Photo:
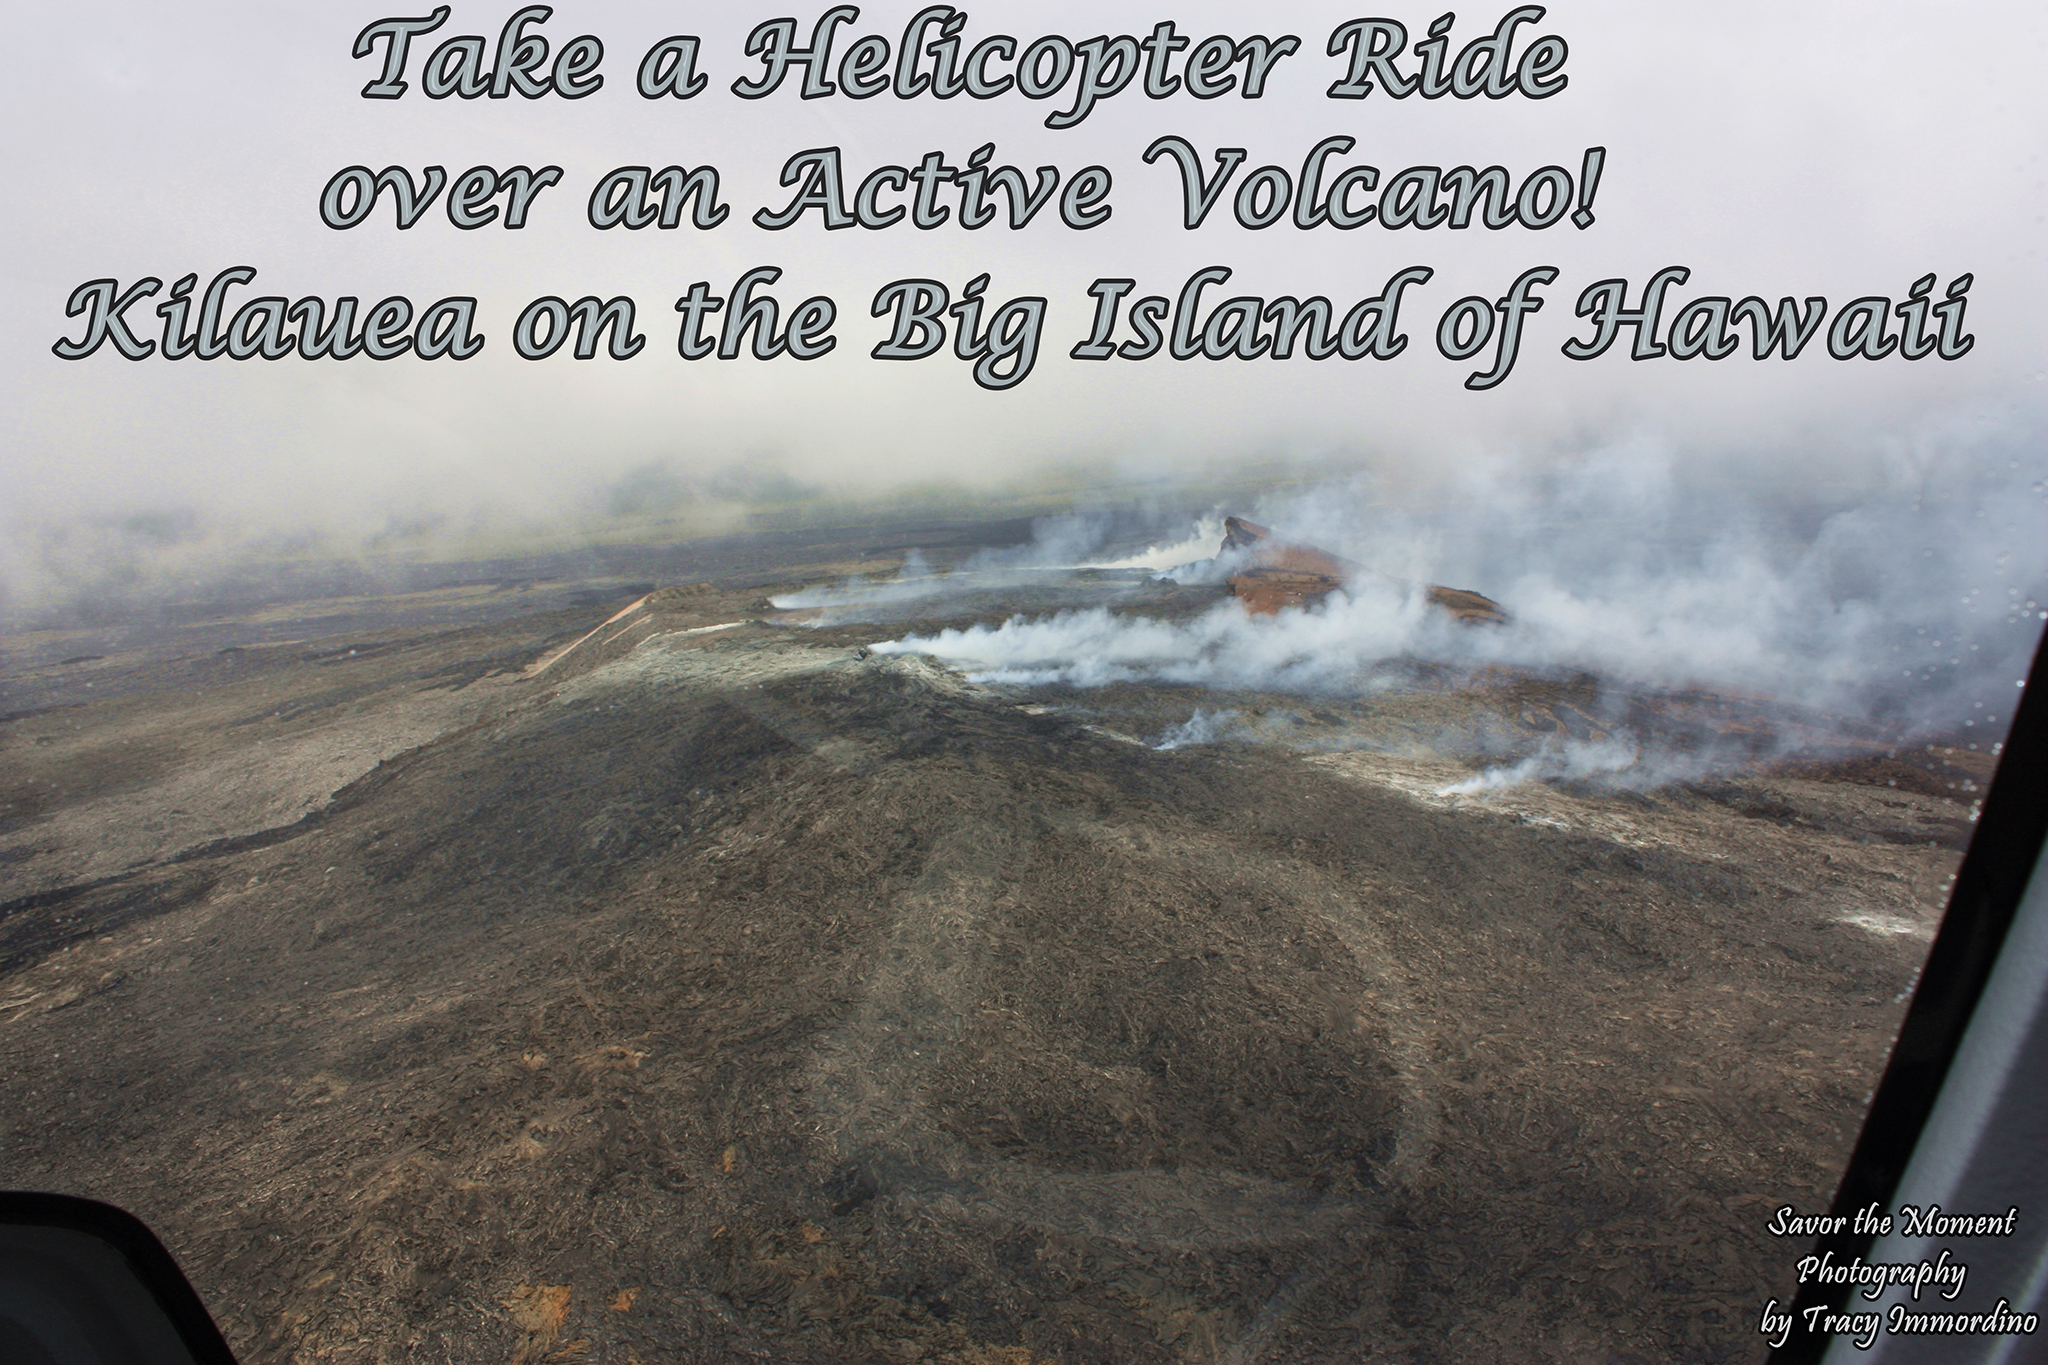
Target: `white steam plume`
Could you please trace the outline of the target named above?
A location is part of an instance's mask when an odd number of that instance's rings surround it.
[[[1757,693],[1839,714],[2002,729],[2048,612],[2048,461],[2018,438],[1967,443],[1935,438],[1921,451],[1892,452],[1885,476],[1856,489],[1780,488],[1765,493],[1687,482],[1667,451],[1651,441],[1607,446],[1562,469],[1501,464],[1465,477],[1437,505],[1398,511],[1356,489],[1329,489],[1248,510],[1263,523],[1402,579],[1479,590],[1501,602],[1512,618],[1507,627],[1463,627],[1427,607],[1419,591],[1366,578],[1314,608],[1254,619],[1229,598],[1195,618],[1171,623],[1097,610],[1068,612],[887,642],[883,652],[928,652],[987,682],[1087,686],[1143,680],[1235,688],[1342,693],[1372,689],[1375,664],[1398,656],[1471,669],[1491,665],[1581,671],[1640,685]],[[1184,578],[1210,582],[1222,569],[1198,563]]]
[[[1618,733],[1606,739],[1594,741],[1547,741],[1535,752],[1514,763],[1491,767],[1467,780],[1440,788],[1437,796],[1475,795],[1551,780],[1579,781],[1609,787],[1648,788],[1704,776],[1716,766],[1706,754],[1648,753],[1627,733]]]
[[[1081,565],[1080,567],[1103,570],[1142,569],[1155,571],[1164,576],[1213,555],[1222,543],[1225,532],[1222,513],[1211,512],[1198,520],[1189,534],[1169,542],[1157,542],[1132,555]]]
[[[1227,735],[1238,718],[1238,713],[1231,709],[1211,711],[1197,708],[1187,720],[1164,731],[1151,746],[1156,750],[1167,751],[1199,745],[1213,744]]]
[[[1114,542],[1116,518],[1101,514],[1080,513],[1039,518],[1033,525],[1033,539],[1021,545],[977,551],[948,572],[936,571],[922,552],[912,549],[895,577],[882,580],[852,577],[833,585],[817,585],[770,599],[782,609],[823,609],[815,624],[831,624],[881,615],[890,607],[993,592],[1016,586],[1046,587],[1065,582],[1076,574],[1127,575],[1136,583],[1146,570],[1164,570],[1220,545],[1224,532],[1220,515],[1212,514],[1197,523],[1192,533],[1169,542],[1156,542],[1136,554],[1122,554]]]

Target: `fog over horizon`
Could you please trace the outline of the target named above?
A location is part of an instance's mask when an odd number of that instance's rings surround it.
[[[348,55],[363,26],[407,7],[92,4],[19,15],[6,96],[18,183],[5,274],[7,438],[0,457],[0,615],[13,619],[286,560],[406,557],[744,527],[750,511],[933,506],[933,489],[1008,501],[1041,484],[1079,502],[1283,473],[1372,490],[1378,527],[1403,526],[1401,569],[1503,595],[1549,571],[1575,593],[1624,571],[1699,584],[1702,545],[1726,543],[1731,517],[1786,554],[1855,525],[1867,558],[1892,540],[1954,560],[1942,591],[2038,582],[2048,550],[2038,479],[2048,478],[2048,279],[2042,261],[2045,20],[2026,6],[1558,4],[1521,34],[1567,38],[1569,87],[1549,99],[1325,99],[1344,66],[1323,45],[1345,19],[1385,12],[1421,39],[1438,10],[1300,3],[1246,12],[1220,3],[969,5],[965,36],[1124,33],[1299,35],[1261,100],[1146,99],[1136,83],[1065,131],[1044,126],[1064,100],[797,99],[796,80],[756,103],[733,95],[751,26],[791,12],[802,39],[823,9],[565,3],[535,30],[555,44],[599,34],[607,85],[588,99],[425,99],[418,68],[446,36],[497,33],[517,6],[464,4],[415,50],[404,99],[361,99],[379,61]],[[85,280],[212,277],[237,264],[259,273],[229,299],[476,295],[484,351],[469,361],[185,361],[55,358],[52,343],[83,331],[64,303]],[[1180,173],[1141,153],[1165,133],[1295,174],[1320,138],[1358,139],[1331,167],[1504,166],[1513,178],[1607,149],[1590,229],[1244,229],[1224,197],[1200,231],[1182,230]],[[1746,325],[1729,359],[1629,361],[1630,334],[1588,363],[1562,357],[1579,291],[1603,277],[1643,282],[1670,264],[1691,268],[1664,313],[1707,295],[1899,300],[1917,278],[1971,275],[1963,359],[1832,361],[1818,335],[1795,362],[1751,360]],[[1171,299],[1194,271],[1217,264],[1234,274],[1205,298],[1326,294],[1340,312],[1413,264],[1436,272],[1403,303],[1407,350],[1394,360],[1069,361],[1091,318],[1090,281],[1120,275]],[[1111,220],[1076,232],[1047,210],[1025,228],[824,231],[815,213],[780,233],[748,221],[793,195],[777,179],[795,151],[838,145],[849,181],[939,149],[954,166],[991,141],[995,164],[1112,172]],[[1037,367],[1014,390],[984,392],[951,352],[897,365],[868,359],[888,329],[868,308],[881,283],[921,275],[959,290],[984,271],[992,304],[1029,294],[1049,299]],[[388,202],[347,232],[318,221],[322,186],[347,166],[563,166],[522,231],[455,229],[437,202],[410,231],[396,231]],[[834,298],[836,350],[810,362],[679,359],[672,303],[699,279],[721,296],[752,265],[782,267],[776,299]],[[716,165],[731,218],[714,230],[594,230],[584,219],[589,188],[615,166]],[[1481,393],[1435,348],[1436,317],[1464,294],[1494,299],[1533,265],[1557,267],[1507,381]],[[518,359],[510,335],[521,304],[540,295],[633,297],[646,346],[633,360]],[[701,35],[702,96],[649,101],[632,89],[640,53],[673,32]],[[1606,564],[1563,486],[1609,483]],[[1963,527],[1991,518],[2012,577],[1980,582]],[[867,4],[834,51],[869,33],[896,42],[916,5]],[[1837,604],[1903,602],[1875,568],[1825,583]],[[1452,53],[1513,7],[1458,11]],[[157,295],[129,313],[142,339],[158,336]]]

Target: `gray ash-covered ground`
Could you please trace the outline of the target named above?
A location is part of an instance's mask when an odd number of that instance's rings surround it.
[[[1847,1156],[1990,770],[1990,753],[1842,725],[1756,700],[1632,692],[1582,676],[1449,677],[1417,665],[1364,698],[1239,694],[1135,682],[1101,689],[974,687],[923,657],[867,653],[876,640],[1087,596],[1165,615],[1204,607],[1198,591],[1122,583],[1015,586],[998,601],[907,604],[887,624],[760,625],[767,594],[849,572],[842,548],[790,546],[564,652],[638,593],[638,583],[557,584],[546,612],[467,606],[469,625],[435,624],[417,599],[343,633],[289,624],[334,614],[315,602],[89,651],[53,634],[9,640],[0,742],[0,1179],[117,1201],[162,1233],[247,1361],[1657,1361],[1759,1360],[1761,1304],[1790,1296],[1794,1250],[1764,1232],[1776,1207],[1824,1205]],[[1633,788],[1554,782],[1445,794],[1551,736],[1617,728],[1755,752],[1694,782]],[[1241,718],[1224,742],[1161,750],[1147,744],[1203,707]]]

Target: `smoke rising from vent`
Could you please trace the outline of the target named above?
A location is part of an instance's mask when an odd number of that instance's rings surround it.
[[[1151,747],[1159,751],[1172,751],[1182,748],[1215,743],[1227,735],[1238,714],[1235,710],[1227,709],[1212,711],[1197,708],[1188,720],[1168,729],[1156,738]]]
[[[1545,744],[1539,751],[1513,764],[1491,767],[1470,779],[1439,789],[1438,796],[1474,795],[1552,779],[1591,781],[1607,784],[1629,785],[1627,777],[1647,778],[1649,774],[1643,771],[1643,750],[1630,737],[1618,736],[1601,741],[1566,741]],[[1656,780],[1641,783],[1655,786],[1657,781],[1675,780],[1667,772],[1659,771]]]
[[[2048,530],[2042,456],[1995,441],[1932,451],[1859,488],[1760,488],[1702,482],[1661,444],[1645,440],[1603,446],[1568,464],[1504,461],[1473,468],[1428,502],[1392,503],[1362,483],[1279,498],[1249,510],[1258,520],[1378,570],[1318,605],[1255,619],[1229,598],[1189,620],[1168,622],[1096,607],[890,640],[881,651],[930,653],[989,684],[1092,686],[1143,681],[1309,693],[1363,694],[1383,685],[1375,666],[1398,657],[1474,671],[1491,666],[1591,673],[1630,685],[1756,694],[1848,717],[2002,728],[2048,611]],[[1415,585],[1427,580],[1472,589],[1496,598],[1512,617],[1505,627],[1463,627],[1428,607]],[[1199,560],[1162,576],[1189,584],[1215,582],[1228,567]]]

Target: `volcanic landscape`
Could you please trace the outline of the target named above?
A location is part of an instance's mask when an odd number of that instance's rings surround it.
[[[1994,761],[1955,736],[1905,735],[1756,696],[1643,686],[1582,672],[1384,660],[1350,686],[1275,691],[1124,676],[1085,686],[982,674],[917,642],[1070,610],[1171,624],[1236,610],[1227,587],[1108,567],[977,582],[946,573],[1029,528],[964,523],[803,534],[470,566],[376,590],[316,585],[15,633],[0,645],[0,1181],[117,1202],[158,1230],[246,1362],[1356,1362],[1761,1360],[1761,1305],[1791,1297],[1795,1250],[1765,1231],[1777,1207],[1824,1208],[1857,1133]],[[1621,737],[1703,760],[1671,780],[1619,782],[1526,763]],[[936,582],[891,596],[915,547]]]

